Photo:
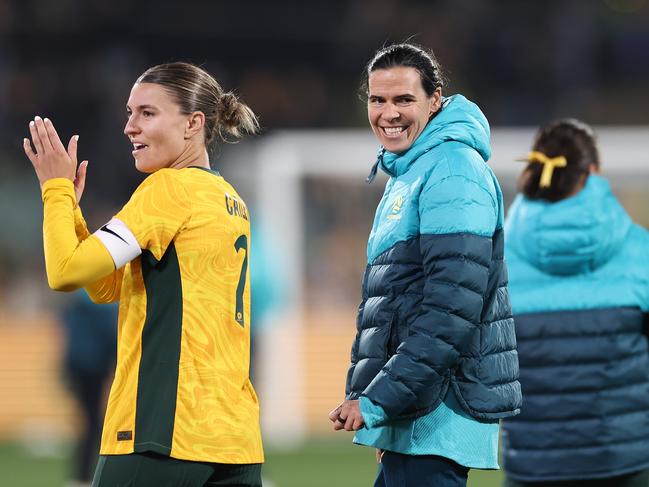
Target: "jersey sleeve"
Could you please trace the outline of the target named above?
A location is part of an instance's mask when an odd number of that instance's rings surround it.
[[[191,208],[189,196],[179,179],[175,169],[162,169],[149,176],[136,190],[128,202],[106,226],[104,233],[100,237],[104,243],[111,241],[107,246],[112,256],[121,262],[125,257],[114,254],[120,246],[120,240],[128,246],[137,243],[140,249],[150,251],[157,260],[161,259],[173,239],[182,229],[191,216]],[[129,241],[131,235],[133,240]]]
[[[112,303],[119,300],[121,287],[121,283],[124,269],[116,267],[113,272],[95,282],[84,286],[85,290],[92,301],[98,304]],[[76,235],[79,243],[91,236],[78,203],[74,208],[74,222]]]
[[[78,204],[74,208],[73,212],[74,220],[75,232],[79,241],[83,241],[90,236],[90,232],[88,230],[87,225],[83,216],[80,208]]]
[[[120,267],[108,275],[84,287],[90,298],[94,303],[101,304],[106,304],[115,302],[120,299],[121,286],[124,273],[124,267]]]
[[[100,240],[92,236],[80,240],[77,231],[85,232],[76,225],[75,208],[76,203],[73,182],[64,178],[54,178],[45,182],[42,187],[43,209],[43,237],[46,268],[48,283],[53,290],[71,291],[108,275],[114,270],[114,265],[109,253]]]

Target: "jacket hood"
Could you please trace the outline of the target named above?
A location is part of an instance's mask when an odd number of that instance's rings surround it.
[[[546,273],[557,275],[575,275],[593,271],[605,264],[619,251],[632,224],[631,219],[612,193],[608,181],[600,176],[591,173],[584,188],[575,196],[553,203],[540,200],[531,200],[519,194],[513,202],[505,223],[506,246],[534,267]]]
[[[422,132],[408,150],[400,155],[387,151],[380,151],[379,162],[381,169],[391,176],[398,176],[406,172],[412,164],[424,153],[446,141],[455,141],[463,143],[479,152],[483,159],[487,161],[491,155],[490,140],[490,128],[486,118],[478,106],[461,95],[455,95],[443,99],[442,108],[434,118],[430,120]]]

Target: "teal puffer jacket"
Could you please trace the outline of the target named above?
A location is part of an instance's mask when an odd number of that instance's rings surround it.
[[[517,414],[521,401],[515,335],[507,288],[507,274],[503,258],[503,202],[498,182],[486,162],[490,155],[488,122],[479,108],[459,94],[443,100],[443,108],[428,124],[409,150],[401,155],[381,151],[378,164],[390,177],[377,210],[368,245],[368,262],[363,281],[363,294],[357,317],[357,334],[352,349],[352,358],[347,380],[347,398],[354,399],[364,395],[383,408],[389,419],[421,416],[437,407],[451,386],[464,409],[475,418],[494,419]]]

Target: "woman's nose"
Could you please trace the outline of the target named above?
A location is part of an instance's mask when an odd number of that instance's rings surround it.
[[[394,120],[399,118],[400,117],[400,113],[396,106],[396,105],[389,103],[385,105],[382,115],[382,117],[388,120]]]
[[[137,125],[135,123],[132,116],[131,115],[128,119],[124,128],[124,134],[128,136],[133,134],[138,133]]]

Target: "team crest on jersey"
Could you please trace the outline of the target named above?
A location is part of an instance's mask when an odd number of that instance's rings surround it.
[[[243,201],[225,192],[225,205],[227,210],[230,215],[234,216],[238,216],[248,221],[248,212],[246,207]]]
[[[400,213],[404,202],[403,196],[399,195],[394,198],[391,206],[391,210],[387,217],[389,219],[394,220],[398,220],[402,217]]]

